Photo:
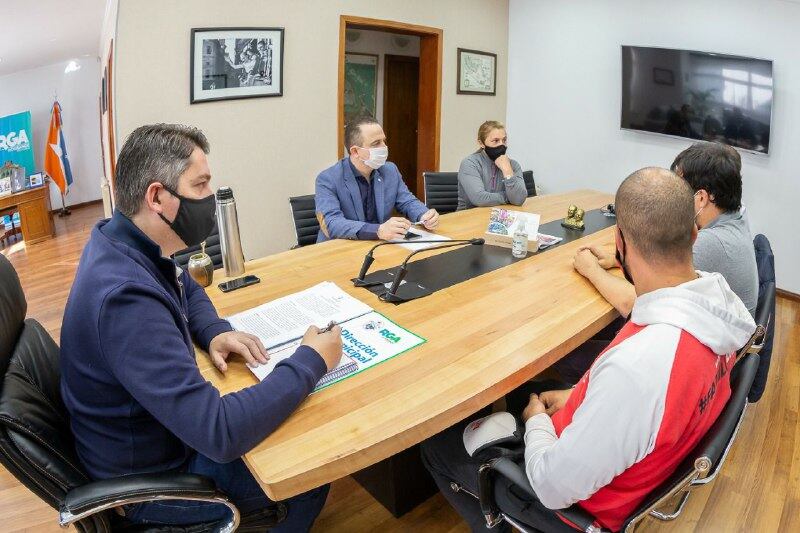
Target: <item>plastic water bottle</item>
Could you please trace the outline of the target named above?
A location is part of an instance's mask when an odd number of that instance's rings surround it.
[[[226,276],[237,276],[245,273],[243,252],[240,237],[236,204],[232,190],[228,187],[220,187],[216,194],[216,211],[223,264]]]
[[[524,258],[527,256],[528,248],[528,235],[526,227],[526,222],[523,220],[514,233],[512,243],[512,255],[516,258]]]

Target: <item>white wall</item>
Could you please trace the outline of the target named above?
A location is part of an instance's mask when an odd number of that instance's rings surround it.
[[[120,2],[115,50],[116,58],[116,111],[119,146],[136,126],[157,122],[190,123],[204,130],[211,144],[210,163],[214,187],[230,185],[236,194],[245,256],[249,259],[288,249],[296,238],[289,213],[288,196],[313,193],[316,174],[339,159],[337,126],[338,62],[340,15],[346,14],[443,28],[443,57],[440,164],[441,170],[455,170],[464,156],[474,151],[477,128],[484,120],[505,118],[508,5],[506,0],[390,0],[308,0],[292,2],[277,0],[239,0],[231,3],[214,0],[138,0]],[[285,27],[284,96],[189,104],[190,29],[229,26]],[[456,95],[456,49],[461,47],[498,53],[497,96]]]
[[[509,84],[508,109],[510,154],[535,172],[537,181],[545,191],[562,191],[585,186],[612,193],[629,172],[648,165],[669,166],[677,153],[689,145],[690,141],[620,130],[621,45],[657,46],[734,54],[774,60],[775,91],[769,156],[742,153],[745,203],[754,233],[764,233],[771,239],[776,258],[778,287],[800,293],[800,245],[795,231],[797,207],[800,202],[800,114],[800,4],[778,0],[675,0],[668,2],[649,0],[591,0],[560,2],[541,0],[511,0],[509,10]]]
[[[346,41],[346,52],[353,52],[378,55],[376,98],[376,118],[379,122],[383,121],[385,63],[385,54],[405,56],[419,57],[419,51],[420,41],[419,37],[401,35],[384,32],[361,30],[348,30],[348,38],[352,35],[358,35],[358,39],[353,42]],[[399,47],[394,38],[407,39],[407,44],[403,47]]]
[[[36,170],[42,171],[54,93],[57,93],[62,109],[63,129],[74,182],[67,197],[67,204],[71,205],[100,199],[100,179],[103,174],[100,143],[98,94],[99,88],[98,78],[99,66],[96,57],[76,59],[81,69],[67,74],[63,73],[67,62],[61,62],[43,67],[0,77],[0,116],[31,110]],[[52,209],[61,208],[60,191],[53,183],[50,188]]]

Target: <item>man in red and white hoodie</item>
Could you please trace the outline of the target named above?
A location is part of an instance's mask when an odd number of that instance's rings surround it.
[[[635,285],[637,296],[629,321],[573,389],[532,394],[522,416],[525,423],[525,471],[540,501],[528,503],[519,517],[543,531],[566,531],[570,528],[549,510],[564,508],[576,503],[594,516],[598,525],[616,531],[647,494],[665,480],[711,427],[730,396],[729,374],[737,350],[743,346],[756,328],[750,313],[720,274],[697,272],[692,268],[692,245],[697,234],[694,219],[692,191],[684,181],[664,168],[644,168],[627,177],[616,194],[617,231],[616,242],[618,260],[626,277]],[[425,443],[423,457],[441,489],[443,477],[470,486],[472,479],[453,479],[464,472],[434,444]],[[476,514],[464,507],[466,500],[455,500],[444,494],[477,531]],[[462,460],[466,454],[449,452]]]

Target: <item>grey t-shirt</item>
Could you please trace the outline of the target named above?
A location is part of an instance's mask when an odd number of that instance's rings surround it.
[[[502,172],[482,149],[465,158],[461,163],[458,174],[458,210],[476,207],[494,206],[504,204],[522,205],[527,197],[527,193],[520,165],[512,159],[511,164],[514,175],[505,180]]]
[[[753,241],[746,218],[740,212],[728,212],[720,215],[700,231],[693,248],[693,260],[695,269],[707,272],[718,272],[723,275],[733,291],[744,303],[751,315],[755,315],[759,290],[758,274]]]

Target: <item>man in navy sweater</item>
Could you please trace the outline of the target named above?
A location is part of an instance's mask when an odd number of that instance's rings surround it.
[[[176,470],[211,476],[244,514],[273,507],[240,458],[278,427],[308,395],[325,372],[337,364],[341,356],[340,327],[323,334],[312,326],[293,356],[278,364],[268,378],[246,389],[222,396],[200,373],[196,363],[193,341],[207,351],[218,370],[225,373],[228,357],[236,353],[250,363],[266,362],[268,355],[258,338],[235,330],[219,316],[202,288],[169,258],[176,251],[203,241],[213,228],[215,208],[207,159],[208,143],[201,131],[187,126],[161,124],[137,128],[120,151],[115,186],[116,211],[111,219],[98,222],[83,252],[65,312],[61,334],[62,395],[70,416],[78,455],[92,478],[101,479],[139,473]],[[171,524],[204,522],[223,518],[229,511],[222,505],[187,501],[141,503],[123,509],[132,521]],[[329,487],[325,486],[286,501],[288,516],[274,531],[307,531],[321,510]]]

